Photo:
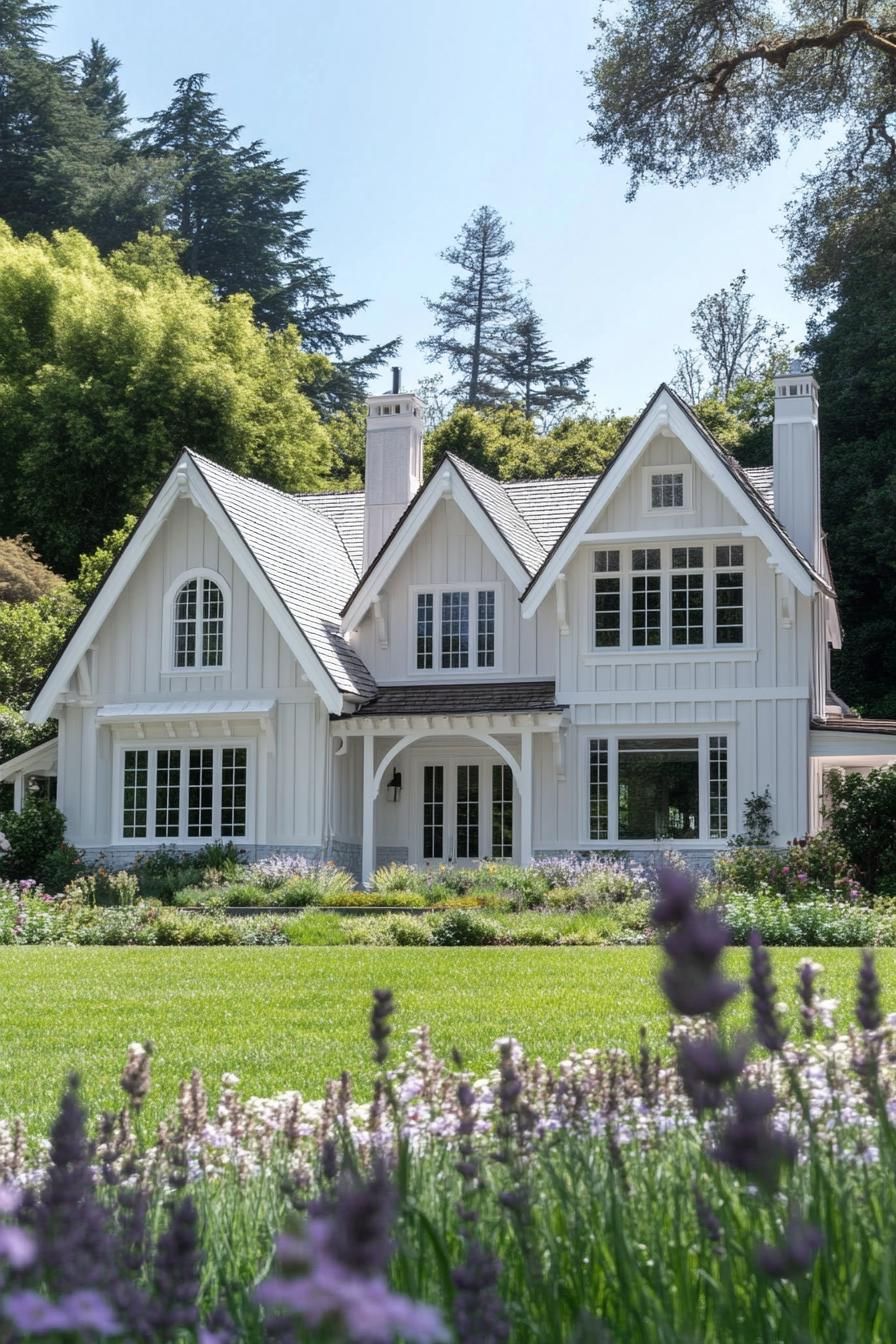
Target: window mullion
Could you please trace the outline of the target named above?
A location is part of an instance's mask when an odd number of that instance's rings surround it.
[[[618,737],[607,737],[608,749],[608,841],[618,842]]]
[[[709,821],[710,808],[709,803],[709,737],[705,734],[701,734],[698,739],[698,837],[699,841],[708,839],[710,830]]]

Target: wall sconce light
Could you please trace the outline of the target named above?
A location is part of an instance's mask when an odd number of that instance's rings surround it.
[[[387,788],[390,793],[390,801],[394,803],[398,802],[400,797],[402,786],[402,777],[400,772],[393,768],[392,776],[387,784]]]

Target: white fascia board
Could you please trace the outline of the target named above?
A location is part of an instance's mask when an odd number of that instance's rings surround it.
[[[520,593],[530,581],[530,575],[455,467],[447,459],[414,502],[387,548],[365,576],[341,621],[341,632],[345,634],[356,629],[402,559],[406,550],[442,498],[449,497],[454,501]]]
[[[805,596],[811,596],[816,590],[815,581],[739,483],[719,459],[690,420],[671,397],[666,400],[659,394],[624,450],[597,484],[593,494],[568,534],[543,567],[521,605],[523,618],[532,618],[560,575],[566,567],[599,515],[606,507],[658,431],[666,427],[683,443],[701,469],[760,539],[779,568]],[[637,539],[638,531],[632,531],[632,541]]]
[[[28,722],[42,723],[52,716],[59,697],[66,689],[84,653],[90,648],[118,598],[140,563],[176,501],[187,496],[205,512],[310,681],[331,713],[341,713],[344,698],[271,584],[267,576],[190,455],[184,452],[128,542],[62,653],[56,665],[25,716]]]
[[[58,756],[58,737],[54,737],[0,764],[0,782],[17,774],[28,771],[39,766],[52,764]]]

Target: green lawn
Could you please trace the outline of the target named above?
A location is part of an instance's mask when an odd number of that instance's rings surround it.
[[[246,1089],[263,1095],[295,1086],[307,1096],[321,1096],[325,1081],[347,1067],[364,1093],[370,1078],[367,1019],[370,992],[375,985],[392,987],[399,1005],[394,1038],[401,1049],[408,1028],[428,1022],[440,1052],[456,1045],[476,1071],[490,1067],[494,1039],[511,1033],[553,1065],[574,1045],[635,1046],[643,1022],[655,1043],[662,1044],[669,1017],[655,985],[659,956],[653,948],[234,948],[4,947],[0,949],[0,1119],[21,1113],[32,1127],[46,1126],[68,1069],[80,1071],[90,1108],[119,1105],[118,1077],[129,1041],[151,1039],[156,1047],[150,1117],[157,1120],[175,1097],[178,1081],[197,1065],[214,1087],[223,1071],[238,1072]],[[825,948],[812,954],[826,968],[825,991],[842,1000],[844,1021],[853,1001],[857,951]],[[793,999],[791,988],[800,949],[777,949],[773,955],[782,997]],[[877,958],[889,1007],[896,1007],[896,949],[886,949]],[[732,952],[732,971],[744,972],[744,952]]]

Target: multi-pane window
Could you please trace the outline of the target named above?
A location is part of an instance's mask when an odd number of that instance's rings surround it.
[[[495,667],[495,590],[480,590],[477,595],[477,665],[481,667]]]
[[[188,579],[180,588],[175,596],[173,610],[173,666],[178,669],[211,669],[224,667],[225,598],[221,587],[210,578],[197,578]]]
[[[494,669],[498,662],[498,602],[495,588],[473,588],[416,593],[413,662],[417,670],[428,671],[438,668],[445,670]]]
[[[465,591],[443,592],[441,603],[441,667],[448,669],[467,668],[469,663],[469,593]]]
[[[650,481],[650,493],[651,509],[657,509],[684,508],[685,501],[684,472],[680,470],[652,471]]]
[[[124,838],[144,838],[147,834],[148,806],[148,750],[137,749],[124,752],[123,769],[123,791],[122,832]]]
[[[715,607],[715,635],[717,644],[743,643],[744,638],[744,545],[720,545],[715,547]]]
[[[456,857],[460,859],[479,858],[479,766],[475,764],[457,766],[456,825]]]
[[[589,832],[591,840],[603,840],[609,838],[609,744],[607,739],[595,739],[590,742],[589,761]]]
[[[724,840],[728,834],[728,737],[721,735],[701,737],[594,738],[588,742],[588,805],[587,831],[590,841],[633,842]]]
[[[619,647],[621,640],[621,595],[620,550],[601,550],[594,553],[594,643],[597,648]]]
[[[662,580],[659,571],[661,567],[661,552],[659,548],[636,549],[632,550],[632,645],[636,647],[660,645],[662,639]]]
[[[248,747],[232,746],[180,746],[127,749],[122,753],[122,838],[150,840],[205,839],[215,836],[244,839],[248,833]]]
[[[704,600],[703,547],[673,547],[671,554],[671,643],[676,646],[702,644],[704,640]]]
[[[422,838],[423,860],[443,858],[444,836],[444,765],[426,765],[424,769],[423,790],[423,817]]]
[[[179,834],[180,816],[180,773],[181,755],[180,750],[157,750],[156,757],[155,810],[155,834],[157,838],[175,837]]]
[[[513,859],[513,783],[511,767],[505,764],[492,764],[492,836],[491,855],[497,859]]]
[[[418,669],[427,670],[433,668],[434,650],[434,593],[418,593],[416,601],[416,665]]]
[[[711,839],[725,839],[728,834],[728,761],[727,738],[723,736],[710,736],[709,742],[709,834]]]

